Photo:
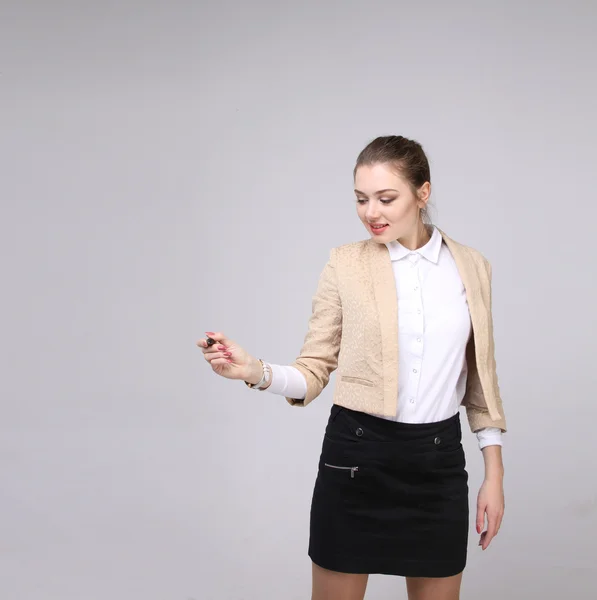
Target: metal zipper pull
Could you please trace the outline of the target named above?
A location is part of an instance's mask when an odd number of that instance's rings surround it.
[[[359,470],[359,466],[352,467],[333,465],[328,463],[324,463],[325,466],[341,470],[350,470],[351,474],[351,479],[355,477],[354,473]]]

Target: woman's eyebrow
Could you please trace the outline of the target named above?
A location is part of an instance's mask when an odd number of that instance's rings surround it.
[[[398,190],[397,190],[389,188],[387,189],[380,190],[374,193],[377,194],[381,194],[385,192],[391,191],[394,192],[398,192]],[[366,195],[365,193],[360,191],[360,190],[355,189],[354,192],[358,194]]]

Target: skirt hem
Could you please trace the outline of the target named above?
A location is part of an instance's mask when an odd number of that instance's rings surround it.
[[[338,557],[331,561],[329,556],[324,561],[309,551],[308,555],[317,566],[331,571],[354,574],[378,574],[408,577],[443,578],[458,575],[464,571],[466,563],[454,563],[394,559],[348,556]]]

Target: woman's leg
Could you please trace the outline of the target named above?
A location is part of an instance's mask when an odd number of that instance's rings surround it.
[[[365,593],[368,580],[368,574],[354,574],[331,571],[312,563],[312,600],[363,600]]]
[[[406,577],[406,582],[408,597],[409,600],[459,600],[462,577],[462,572],[454,576],[441,578]]]

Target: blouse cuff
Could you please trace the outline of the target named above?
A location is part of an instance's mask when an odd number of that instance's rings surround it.
[[[287,397],[291,397],[299,400],[305,398],[307,390],[307,385],[304,375],[297,369],[289,365],[280,365],[268,363],[272,370],[272,380],[270,384],[264,391]]]
[[[479,430],[476,433],[479,445],[479,449],[483,449],[484,447],[492,445],[496,445],[503,446],[502,431],[500,428],[492,427],[486,427]]]

